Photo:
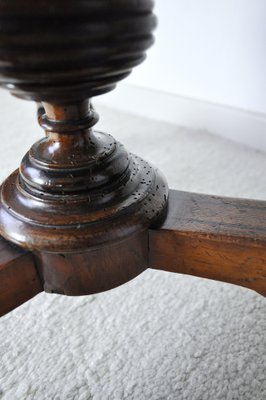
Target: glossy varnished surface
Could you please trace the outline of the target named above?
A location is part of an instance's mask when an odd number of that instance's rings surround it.
[[[170,194],[167,214],[163,222],[148,230],[138,231],[122,240],[106,243],[102,246],[82,251],[53,253],[44,251],[35,251],[34,255],[23,251],[1,239],[1,265],[0,269],[1,301],[1,314],[8,312],[41,291],[42,287],[48,292],[69,295],[82,295],[96,293],[114,288],[134,278],[148,267],[176,273],[182,273],[231,283],[252,289],[265,296],[266,292],[266,201],[261,201],[225,198],[171,190]]]
[[[156,229],[149,231],[149,267],[171,272],[182,273],[231,283],[250,288],[266,296],[266,201],[225,198],[170,190],[168,212],[165,222]]]
[[[61,106],[44,103],[47,112],[39,111],[39,121],[46,131],[46,137],[35,143],[23,159],[19,170],[15,171],[1,186],[0,229],[3,236],[8,240],[33,251],[64,252],[81,252],[122,240],[146,229],[154,223],[162,214],[167,203],[168,189],[165,180],[158,170],[152,167],[144,160],[127,152],[125,148],[110,135],[91,129],[97,120],[94,110],[85,102]]]
[[[46,290],[69,294],[84,294],[109,289],[137,276],[147,266],[147,240],[141,239],[149,227],[163,214],[167,201],[168,190],[164,177],[145,161],[130,153],[108,133],[103,133],[93,129],[98,118],[89,101],[90,97],[106,92],[114,88],[116,83],[128,75],[134,67],[143,61],[146,51],[153,42],[153,32],[157,21],[153,13],[153,1],[92,0],[82,1],[44,0],[40,2],[27,0],[11,2],[3,1],[0,5],[0,84],[17,96],[34,100],[39,103],[38,119],[45,132],[45,137],[33,145],[22,160],[19,170],[14,171],[1,186],[0,201],[0,233],[8,240],[37,254],[38,265]]]
[[[168,193],[166,181],[158,170],[142,159],[130,153],[108,133],[99,132],[93,128],[98,118],[88,98],[109,91],[144,59],[146,50],[153,42],[152,33],[157,23],[153,14],[153,1],[94,0],[86,1],[45,0],[0,1],[0,84],[18,96],[35,100],[39,103],[38,121],[45,131],[45,137],[34,144],[24,157],[19,168],[1,185],[0,202],[0,233],[8,240],[33,252],[25,252],[12,246],[1,238],[0,245],[0,314],[7,312],[42,290],[69,295],[83,295],[111,289],[128,281],[148,267],[219,280],[245,286],[266,295],[266,202],[222,198],[172,191],[166,220],[160,225],[167,207]]]
[[[152,13],[153,1],[149,0],[136,1],[132,0],[77,0],[73,1],[59,0],[47,0],[37,1],[33,0],[15,1],[4,0],[0,2],[0,84],[10,90],[16,95],[40,101],[57,99],[63,101],[85,99],[110,90],[114,88],[116,83],[127,76],[133,67],[143,61],[146,49],[150,47],[153,42],[152,32],[156,24],[156,19]]]

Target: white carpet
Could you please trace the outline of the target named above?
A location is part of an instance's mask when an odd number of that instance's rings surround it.
[[[55,295],[41,294],[0,320],[0,399],[11,400],[122,400],[177,400],[266,400],[266,300],[249,290],[221,283],[185,276],[156,271],[146,271],[136,279],[121,287],[105,293],[87,297],[71,298]],[[186,190],[223,195],[266,199],[266,155],[221,139],[204,132],[191,131],[102,108],[98,109],[103,117],[98,128],[107,130],[124,143],[128,149],[146,158],[158,166],[165,174],[171,187]],[[29,103],[16,100],[1,92],[0,101],[1,121],[0,125],[1,143],[1,180],[15,167],[31,143],[39,137],[40,132],[36,125],[33,106]]]

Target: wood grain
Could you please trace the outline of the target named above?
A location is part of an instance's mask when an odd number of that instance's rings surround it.
[[[71,253],[54,253],[44,252],[36,253],[36,260],[41,278],[46,292],[75,296],[86,295],[101,292],[112,289],[129,281],[141,273],[147,268],[148,250],[148,232],[147,231],[138,232],[120,241],[111,243],[106,243],[103,247],[88,249],[87,251]]]
[[[163,225],[149,231],[149,267],[166,271],[185,274],[227,282],[253,289],[266,297],[266,201],[238,199],[197,194],[171,190],[169,196],[168,213]]]
[[[21,249],[11,244],[2,238],[0,236],[0,316],[2,316],[20,305],[33,297],[42,291],[42,285],[38,276],[34,263],[34,259],[32,254]]]

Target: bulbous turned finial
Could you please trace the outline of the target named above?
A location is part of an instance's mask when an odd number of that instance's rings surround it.
[[[73,101],[90,98],[96,95],[112,90],[117,82],[129,75],[133,67],[142,62],[145,57],[145,52],[153,42],[152,32],[156,25],[156,18],[152,13],[153,1],[149,0],[77,0],[73,1],[61,0],[37,0],[13,1],[5,0],[0,2],[0,22],[1,26],[0,43],[0,84],[10,90],[14,95],[38,101]]]

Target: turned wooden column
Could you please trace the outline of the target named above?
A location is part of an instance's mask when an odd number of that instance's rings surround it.
[[[20,168],[12,173],[0,187],[0,316],[41,291],[71,295],[83,295],[111,289],[128,281],[149,267],[177,273],[184,273],[241,285],[266,295],[266,202],[230,199],[172,191],[169,197],[166,180],[159,171],[144,160],[130,153],[108,133],[97,131],[98,116],[91,103],[92,98],[115,88],[116,83],[128,76],[133,68],[143,61],[147,50],[153,43],[153,33],[156,23],[152,0],[44,0],[40,2],[33,0],[0,1],[0,85],[17,97],[35,101],[38,105],[38,121],[44,131],[44,137],[34,144],[21,161]]]
[[[34,144],[22,160],[19,170],[15,171],[1,186],[0,201],[0,232],[5,239],[34,252],[44,289],[50,292],[69,294],[85,294],[105,290],[129,280],[144,270],[148,262],[148,240],[147,229],[162,216],[167,204],[168,191],[166,182],[159,171],[140,158],[127,152],[125,148],[108,133],[99,132],[93,128],[99,118],[89,100],[93,96],[107,92],[115,87],[116,82],[127,76],[145,57],[145,51],[153,42],[152,32],[157,22],[152,12],[153,1],[66,1],[56,0],[51,3],[47,0],[43,2],[25,1],[22,7],[19,1],[0,4],[0,21],[6,34],[0,43],[3,59],[8,60],[8,68],[0,63],[1,84],[17,96],[38,102],[38,119],[45,132],[45,137]]]

